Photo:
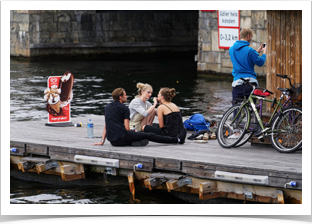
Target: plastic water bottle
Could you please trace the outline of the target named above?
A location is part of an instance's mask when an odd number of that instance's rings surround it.
[[[11,148],[10,151],[14,153],[18,152],[17,151],[17,149],[15,148]]]
[[[89,138],[93,138],[93,129],[94,129],[92,120],[90,118],[87,124],[87,130],[88,136]]]

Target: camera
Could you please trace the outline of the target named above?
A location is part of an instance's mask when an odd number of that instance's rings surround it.
[[[265,48],[266,47],[266,43],[263,43],[263,46],[261,47]]]

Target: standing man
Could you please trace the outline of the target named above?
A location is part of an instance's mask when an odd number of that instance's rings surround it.
[[[127,96],[125,90],[122,88],[117,88],[112,92],[112,96],[114,101],[106,106],[104,110],[105,124],[102,136],[102,141],[98,143],[94,143],[91,145],[103,145],[107,136],[108,141],[110,141],[111,145],[116,146],[124,146],[128,145],[135,146],[146,146],[150,140],[151,141],[161,143],[175,143],[184,144],[187,133],[185,127],[183,130],[177,137],[173,137],[161,136],[151,133],[138,132],[130,131],[129,124],[130,116],[130,112],[128,107],[123,104],[127,101]]]
[[[240,33],[241,40],[235,42],[231,48],[230,46],[229,52],[230,56],[233,66],[232,74],[234,78],[232,85],[233,88],[232,93],[232,104],[234,105],[237,98],[243,99],[245,95],[248,98],[252,90],[251,86],[247,84],[244,85],[242,80],[239,78],[249,79],[249,82],[257,87],[258,86],[257,75],[254,70],[254,66],[256,65],[260,67],[265,63],[266,57],[266,47],[267,46],[263,47],[263,43],[257,50],[257,51],[250,47],[249,46],[252,40],[253,36],[253,31],[248,28],[244,28]],[[264,52],[260,58],[259,54],[260,52]]]

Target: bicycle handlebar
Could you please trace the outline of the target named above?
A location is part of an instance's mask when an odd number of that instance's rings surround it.
[[[285,78],[289,80],[290,87],[291,85],[293,88],[293,84],[292,86],[290,78],[286,75],[284,75],[276,74],[277,77],[280,77],[285,79]]]

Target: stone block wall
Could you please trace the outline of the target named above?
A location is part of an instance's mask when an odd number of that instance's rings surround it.
[[[231,74],[232,70],[232,62],[231,62],[228,49],[220,49],[218,46],[218,20],[217,11],[211,12],[205,12],[199,11],[199,22],[198,39],[197,70],[201,73],[216,73]],[[247,28],[251,28],[254,32],[252,43],[249,46],[256,50],[262,44],[260,43],[266,42],[267,34],[266,28],[267,14],[264,10],[260,11],[250,10],[240,10],[240,29]],[[260,76],[265,76],[266,72],[266,63],[261,67],[255,66],[255,72]]]
[[[195,53],[197,48],[198,22],[198,11],[158,11],[154,10],[148,11],[128,11],[62,10],[36,10],[12,10],[10,19],[11,27],[11,56],[19,56],[28,57],[69,54],[68,55],[111,53],[140,52],[153,52],[157,50],[168,51],[184,51],[193,50]]]

